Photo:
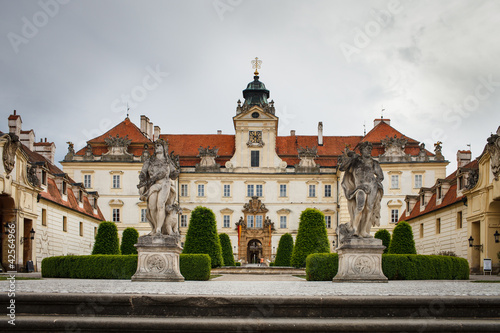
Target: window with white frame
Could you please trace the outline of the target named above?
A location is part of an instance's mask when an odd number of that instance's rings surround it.
[[[259,184],[257,185],[256,186],[256,196],[261,197],[263,196],[263,185]]]
[[[331,197],[332,195],[332,185],[330,184],[325,184],[324,187],[324,196],[327,197]]]
[[[229,228],[230,226],[230,215],[223,215],[223,227],[225,228]]]
[[[84,187],[87,188],[91,188],[92,186],[92,182],[91,178],[92,178],[90,174],[85,174],[84,177]]]
[[[391,223],[397,223],[399,219],[399,210],[397,209],[391,209]]]
[[[263,226],[263,217],[262,215],[259,215],[255,216],[255,227],[258,228],[262,228]]]
[[[226,197],[230,197],[231,195],[231,188],[230,184],[224,184],[223,187],[223,196]]]
[[[188,225],[188,220],[187,215],[183,214],[182,216],[181,214],[180,223],[180,227],[187,227]]]
[[[316,197],[316,185],[312,184],[310,185],[309,186],[309,197]]]
[[[287,197],[287,185],[285,184],[280,184],[280,193],[279,191],[280,195],[278,196],[283,197]]]
[[[419,174],[415,174],[417,175],[414,175],[414,184],[415,182],[414,187],[417,188],[421,188],[422,186],[423,175]]]
[[[331,222],[332,217],[328,215],[325,215],[325,218],[326,228],[331,228],[332,226],[332,222],[331,224],[332,220]]]
[[[399,175],[391,175],[391,187],[392,189],[396,189],[399,188]]]
[[[287,216],[280,216],[280,228],[284,229],[287,228]]]
[[[250,184],[248,184],[247,187],[247,196],[250,197],[254,196],[254,185]]]
[[[115,222],[120,222],[120,209],[118,208],[114,208],[112,211],[112,221]]]
[[[147,211],[147,209],[143,208],[141,210],[141,220],[139,221],[144,222],[148,222],[147,219],[146,215]]]
[[[255,226],[254,216],[252,215],[248,215],[247,218],[247,224],[248,228],[254,228]]]
[[[112,185],[114,189],[120,188],[120,175],[113,175],[113,181]]]
[[[198,184],[198,197],[204,197],[205,195],[205,185],[203,184]]]
[[[180,195],[182,197],[187,197],[188,195],[188,184],[181,184],[181,188]]]

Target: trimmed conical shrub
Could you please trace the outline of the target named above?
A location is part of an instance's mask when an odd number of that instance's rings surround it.
[[[93,249],[92,254],[108,254],[113,255],[120,254],[119,244],[118,231],[115,223],[106,221],[107,222],[103,222],[99,225]]]
[[[383,253],[386,254],[388,251],[390,245],[391,237],[390,232],[385,229],[381,229],[376,232],[374,237],[382,240],[382,244],[387,248],[385,248]]]
[[[235,266],[235,263],[233,254],[232,245],[229,236],[225,233],[224,233],[219,234],[220,245],[221,243],[222,254],[224,265],[225,266]]]
[[[218,267],[223,265],[223,262],[221,246],[218,235],[215,215],[212,210],[201,206],[195,208],[191,214],[190,220],[183,251],[183,254],[208,254],[211,259],[211,264],[212,268]]]
[[[301,213],[298,233],[297,236],[291,259],[291,265],[294,267],[305,267],[307,255],[314,253],[330,253],[330,248],[327,233],[324,215],[320,210],[308,208]]]
[[[137,250],[134,244],[136,244],[138,240],[139,234],[137,230],[135,228],[129,227],[124,230],[122,236],[122,241],[120,249],[122,255],[137,254]]]
[[[274,266],[291,266],[290,262],[293,251],[293,238],[291,234],[287,233],[283,235],[282,235],[279,242],[275,261]]]
[[[388,254],[416,254],[416,249],[411,226],[405,221],[402,221],[398,223],[393,232],[392,239],[389,247]]]

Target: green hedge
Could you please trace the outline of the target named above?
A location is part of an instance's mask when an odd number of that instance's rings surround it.
[[[469,279],[469,266],[467,260],[463,258],[444,256],[426,255],[388,254],[382,256],[382,269],[385,276],[390,280],[465,280]],[[332,254],[313,254],[308,256],[306,260],[306,275],[308,281],[331,281],[338,271],[338,255],[334,253]]]
[[[137,267],[137,255],[91,255],[87,256],[60,256],[44,258],[42,261],[42,276],[50,278],[70,278],[93,279],[129,279],[135,274]],[[192,254],[188,255],[180,254],[180,271],[186,280],[208,280],[210,277],[210,257],[205,254]]]
[[[380,229],[375,233],[374,238],[381,239],[382,241],[382,245],[386,247],[383,252],[384,254],[388,253],[388,251],[390,244],[391,240],[391,236],[389,232],[385,229]]]

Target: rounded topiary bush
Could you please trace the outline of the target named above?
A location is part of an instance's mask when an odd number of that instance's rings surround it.
[[[107,221],[103,222],[99,225],[93,249],[92,254],[106,254],[113,255],[120,254],[119,244],[118,231],[115,223]]]
[[[329,253],[330,251],[329,242],[327,236],[326,224],[323,213],[316,209],[307,208],[301,213],[299,227],[295,245],[293,249],[291,260],[291,265],[294,267],[305,267],[306,263],[306,259],[309,254],[318,253]]]
[[[222,254],[224,265],[225,266],[235,266],[235,263],[233,254],[232,245],[229,236],[225,233],[224,233],[219,234],[220,245],[221,243]]]
[[[416,254],[416,249],[411,226],[405,221],[402,221],[398,223],[393,232],[392,240],[391,240],[388,252],[388,254]]]
[[[133,254],[137,254],[137,250],[135,246],[133,246],[137,243],[139,235],[138,231],[134,228],[129,227],[124,230],[122,236],[122,240],[120,250],[121,250],[121,254],[126,255]]]
[[[382,240],[382,244],[387,248],[385,248],[383,253],[386,254],[388,251],[390,245],[391,237],[390,232],[385,229],[381,229],[376,232],[374,237]]]
[[[182,254],[208,254],[211,259],[211,268],[218,267],[223,265],[223,260],[221,246],[217,230],[215,215],[212,210],[198,205],[191,214],[190,220],[183,251]]]
[[[291,234],[287,233],[285,233],[285,234],[281,236],[278,246],[276,257],[274,264],[274,266],[290,266],[290,262],[293,250],[293,239]]]

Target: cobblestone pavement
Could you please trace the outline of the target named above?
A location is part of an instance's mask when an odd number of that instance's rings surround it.
[[[15,285],[16,292],[75,293],[157,294],[170,295],[251,295],[274,296],[344,296],[353,295],[362,296],[366,295],[423,296],[500,296],[500,283],[478,283],[470,281],[390,281],[386,283],[351,283],[311,282],[291,276],[266,276],[265,281],[257,280],[264,276],[245,276],[240,275],[215,279],[208,281],[165,282],[132,282],[128,280],[100,280],[66,279],[18,280]],[[10,281],[0,281],[0,292],[7,292]],[[284,281],[284,277],[292,280]]]

